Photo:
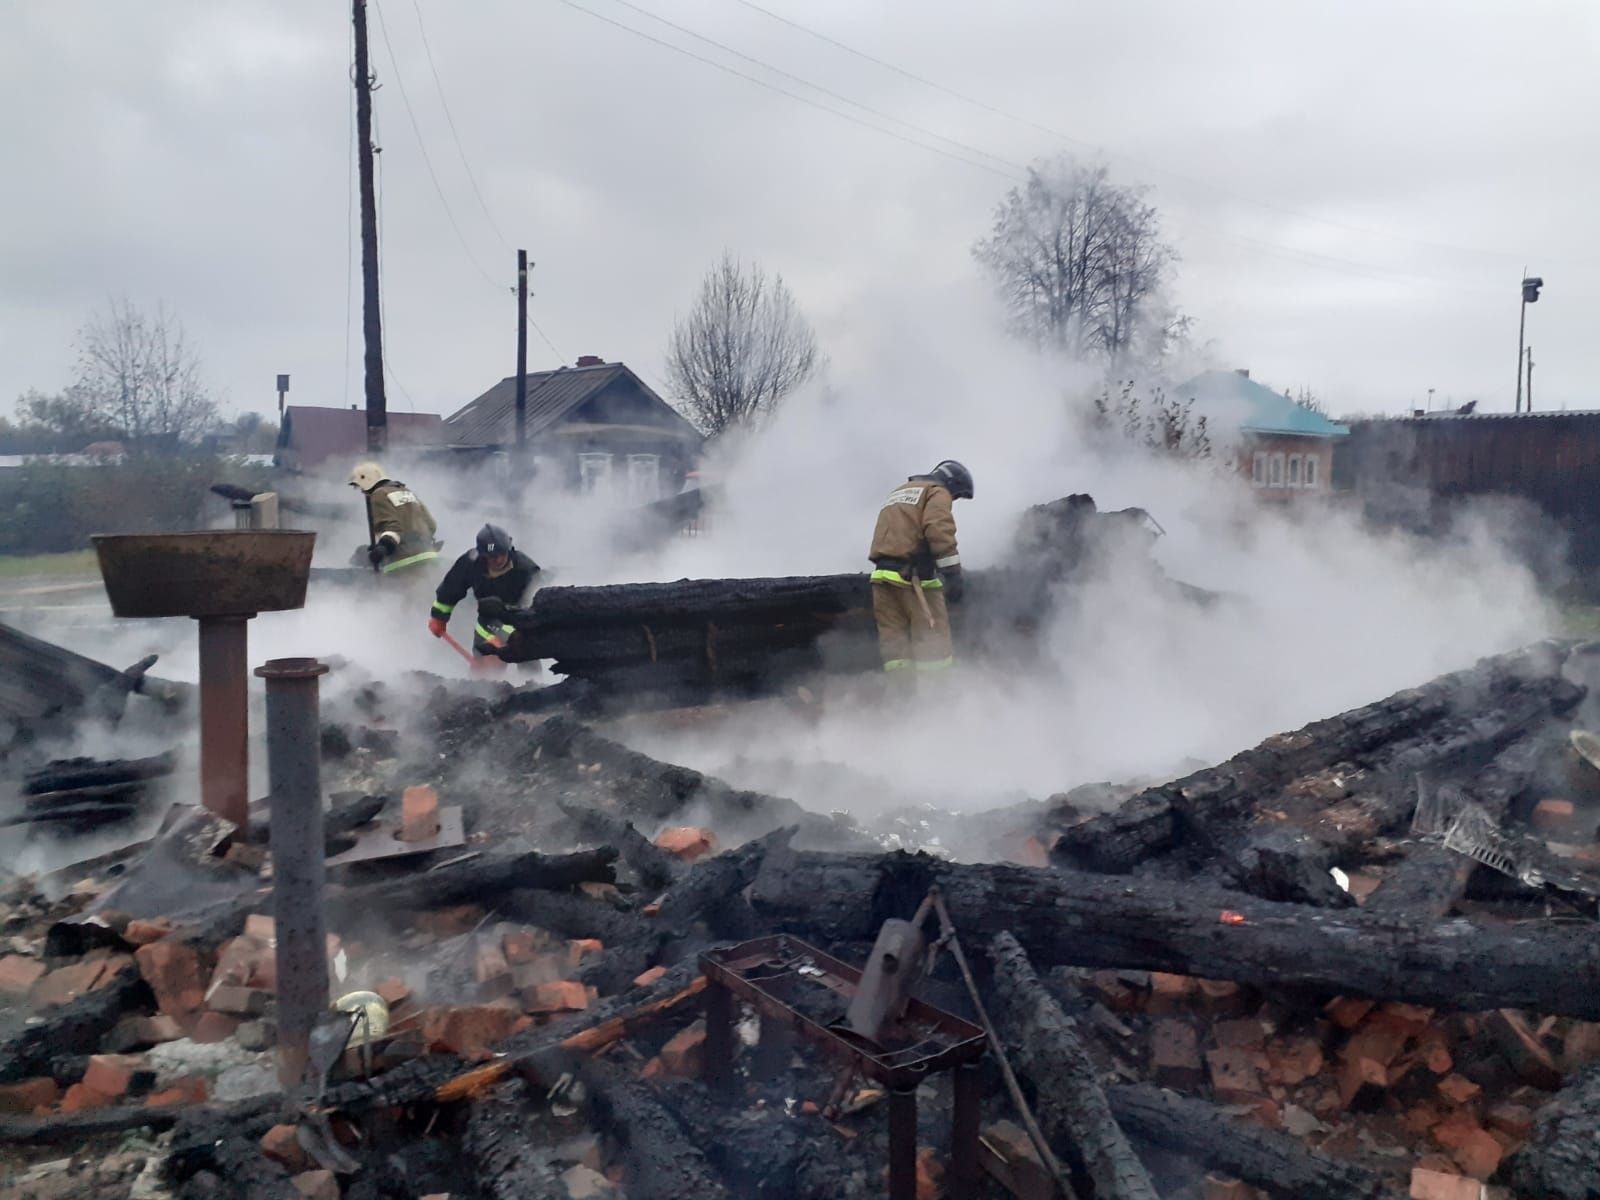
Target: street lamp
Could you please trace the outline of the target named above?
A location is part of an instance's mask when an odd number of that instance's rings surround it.
[[[1542,277],[1525,276],[1522,281],[1522,296],[1521,315],[1519,323],[1519,344],[1517,378],[1516,403],[1515,411],[1522,412],[1522,392],[1526,306],[1539,300],[1540,290],[1544,284]]]

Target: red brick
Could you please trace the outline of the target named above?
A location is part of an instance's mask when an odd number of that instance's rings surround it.
[[[1556,833],[1564,831],[1573,823],[1576,810],[1574,803],[1570,800],[1558,798],[1547,798],[1538,802],[1530,815],[1530,824],[1535,829],[1545,833]]]
[[[265,1014],[271,994],[265,990],[231,985],[223,985],[211,989],[206,1000],[207,1007],[216,1012],[245,1017],[255,1017]]]
[[[640,1071],[638,1076],[642,1079],[649,1079],[658,1077],[664,1074],[664,1069],[659,1056],[650,1059]]]
[[[1226,1046],[1208,1052],[1205,1057],[1209,1070],[1213,1093],[1218,1101],[1225,1104],[1252,1104],[1261,1097],[1261,1086],[1253,1052],[1245,1048]]]
[[[1409,1193],[1410,1200],[1481,1200],[1483,1188],[1477,1181],[1458,1175],[1428,1169],[1418,1166],[1412,1170]]]
[[[1375,1104],[1381,1094],[1389,1085],[1387,1068],[1382,1064],[1366,1058],[1354,1058],[1341,1063],[1337,1074],[1339,1102],[1344,1109],[1366,1109]]]
[[[1404,1029],[1409,1037],[1420,1037],[1429,1027],[1434,1015],[1434,1009],[1398,1002],[1387,1002],[1380,1006],[1376,1015],[1386,1021]]]
[[[1364,1059],[1376,1062],[1387,1070],[1400,1055],[1410,1037],[1404,1028],[1377,1015],[1363,1024],[1341,1049],[1338,1056],[1341,1061]]]
[[[269,945],[275,941],[275,920],[272,916],[265,914],[252,914],[247,917],[244,929],[244,935]]]
[[[202,1104],[208,1099],[208,1088],[203,1076],[190,1076],[177,1081],[170,1087],[160,1092],[152,1094],[146,1098],[146,1105],[152,1107],[162,1107],[176,1105]]]
[[[399,1005],[410,997],[411,991],[408,985],[402,980],[398,978],[389,978],[376,983],[372,990],[382,998],[386,1004],[393,1008]]]
[[[1150,992],[1146,1002],[1146,1011],[1153,1016],[1165,1016],[1184,1010],[1192,1003],[1197,991],[1197,985],[1191,977],[1163,972],[1150,972]]]
[[[1342,1029],[1351,1030],[1355,1029],[1375,1006],[1373,1001],[1352,997],[1340,997],[1333,998],[1324,1008],[1324,1012],[1334,1024]]]
[[[484,917],[484,911],[480,906],[468,904],[437,909],[416,914],[413,920],[415,926],[437,938],[457,936],[471,931],[477,927]]]
[[[531,928],[521,928],[507,931],[502,940],[502,950],[508,963],[513,966],[530,963],[540,954],[549,949],[551,939],[543,931]]]
[[[490,1057],[493,1047],[511,1035],[514,1026],[520,1016],[515,1010],[497,1005],[473,1005],[431,1009],[424,1013],[422,1024],[422,1037],[432,1046],[471,1059]]]
[[[1493,1176],[1505,1154],[1504,1148],[1492,1134],[1479,1128],[1467,1136],[1462,1144],[1453,1150],[1453,1156],[1466,1174],[1480,1181],[1486,1181]]]
[[[162,917],[151,920],[131,920],[122,935],[127,942],[136,947],[147,945],[165,938],[174,929],[170,919]]]
[[[485,983],[500,977],[509,975],[510,969],[507,959],[499,947],[491,944],[478,945],[475,963],[475,976],[478,983]]]
[[[108,1106],[114,1098],[89,1087],[82,1083],[77,1083],[68,1088],[61,1101],[60,1110],[62,1114],[66,1115]]]
[[[127,1092],[135,1072],[143,1068],[143,1061],[136,1056],[124,1055],[94,1055],[89,1058],[88,1065],[81,1082],[87,1087],[108,1097],[120,1098]]]
[[[663,977],[667,972],[667,968],[663,966],[655,966],[644,971],[633,980],[633,985],[639,987],[647,987]]]
[[[1208,1173],[1203,1180],[1201,1194],[1202,1200],[1256,1200],[1258,1192],[1248,1184],[1240,1180]]]
[[[1295,1086],[1319,1074],[1324,1067],[1324,1056],[1320,1046],[1314,1038],[1302,1037],[1280,1042],[1273,1042],[1268,1048],[1269,1065],[1267,1075],[1269,1082],[1287,1086]]]
[[[570,940],[567,944],[568,963],[575,968],[583,962],[585,958],[602,953],[604,948],[603,942],[598,939],[590,938]]]
[[[1350,873],[1348,877],[1348,893],[1356,900],[1357,904],[1364,904],[1368,898],[1381,885],[1382,881],[1378,876],[1362,873]]]
[[[693,862],[717,852],[718,842],[714,834],[709,830],[694,827],[683,826],[664,829],[655,837],[655,845],[685,862]]]
[[[1453,1070],[1454,1060],[1449,1048],[1447,1036],[1440,1030],[1431,1027],[1420,1036],[1418,1043],[1418,1050],[1428,1069],[1436,1075],[1447,1075]]]
[[[140,972],[155,994],[160,1011],[182,1022],[203,1005],[204,991],[201,983],[199,957],[192,948],[169,938],[138,949],[135,956]]]
[[[1452,1153],[1468,1142],[1481,1128],[1471,1113],[1463,1109],[1458,1109],[1451,1112],[1430,1131],[1430,1135],[1435,1144]]]
[[[242,1022],[238,1018],[209,1010],[201,1013],[192,1025],[190,1036],[196,1042],[202,1044],[213,1044],[223,1042],[233,1036]]]
[[[40,1077],[0,1086],[0,1112],[14,1114],[31,1115],[36,1109],[53,1107],[60,1097],[60,1088],[52,1078]]]
[[[1137,1011],[1142,1006],[1143,998],[1142,993],[1128,984],[1115,970],[1099,970],[1092,973],[1087,984],[1088,989],[1111,1011],[1124,1014]]]
[[[1231,981],[1203,979],[1196,980],[1200,1002],[1205,1010],[1214,1016],[1242,1016],[1253,1006],[1250,992],[1237,983]]]
[[[1533,1113],[1531,1109],[1522,1105],[1507,1102],[1496,1105],[1489,1110],[1486,1116],[1486,1123],[1490,1129],[1503,1133],[1519,1141],[1524,1141],[1531,1135],[1533,1123]]]
[[[1439,1081],[1437,1088],[1440,1095],[1454,1105],[1464,1105],[1481,1095],[1482,1089],[1479,1085],[1458,1074],[1453,1074]]]
[[[263,1155],[287,1168],[291,1173],[305,1169],[310,1163],[309,1157],[299,1143],[297,1126],[280,1123],[272,1127],[261,1139],[260,1143]]]
[[[581,982],[562,980],[538,985],[525,995],[525,1006],[530,1013],[547,1014],[565,1011],[578,1011],[588,1007],[588,996]]]
[[[400,840],[408,842],[424,842],[436,838],[439,832],[438,797],[434,788],[424,785],[405,788],[402,797],[402,818]]]
[[[916,1200],[937,1200],[942,1195],[943,1167],[932,1149],[927,1147],[918,1147],[916,1163]]]
[[[1203,1073],[1197,1035],[1191,1025],[1177,1019],[1161,1019],[1153,1022],[1150,1034],[1151,1058],[1151,1071],[1160,1083],[1181,1089],[1192,1088],[1200,1082]]]
[[[46,973],[47,968],[42,962],[19,955],[8,955],[0,959],[0,993],[15,996],[27,995],[40,978]]]
[[[296,1190],[307,1200],[340,1200],[340,1188],[332,1171],[321,1169],[304,1172],[294,1176],[291,1181]]]
[[[704,1021],[697,1021],[678,1033],[663,1046],[660,1056],[663,1071],[668,1074],[684,1077],[699,1077],[703,1071],[706,1033]]]
[[[1257,1018],[1238,1019],[1217,1021],[1213,1027],[1213,1040],[1217,1046],[1251,1049],[1260,1049],[1265,1046],[1266,1032],[1262,1022]]]
[[[106,961],[100,960],[79,962],[58,968],[40,977],[30,990],[30,1001],[33,1006],[41,1008],[66,1004],[97,986],[106,973]]]

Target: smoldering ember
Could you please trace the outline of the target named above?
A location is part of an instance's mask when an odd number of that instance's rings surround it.
[[[502,672],[378,670],[351,659],[251,655],[250,636],[289,650],[271,614],[373,606],[383,573],[310,566],[314,535],[277,528],[304,500],[224,486],[240,528],[97,538],[100,580],[115,617],[66,644],[0,626],[10,829],[22,842],[3,899],[0,1126],[9,1195],[37,1197],[630,1197],[1327,1197],[1593,1197],[1600,1172],[1600,953],[1593,930],[1600,887],[1600,738],[1590,732],[1599,657],[1587,642],[1541,639],[1278,733],[1221,761],[989,804],[903,802],[892,757],[871,765],[788,760],[788,790],[750,788],[657,755],[771,731],[781,758],[838,710],[854,721],[934,702],[971,670],[1026,678],[1052,628],[1081,619],[1112,563],[1117,593],[1227,624],[1247,602],[1172,578],[1155,561],[1159,518],[1073,496],[1027,510],[992,567],[972,570],[954,617],[953,672],[882,672],[867,574],[537,588],[527,604],[480,601],[477,624]],[[658,545],[704,517],[700,496],[629,511],[616,536]],[[162,629],[175,666],[198,644],[197,683],[165,676],[155,655],[127,663],[128,628]],[[831,800],[881,789],[889,800],[846,812]]]

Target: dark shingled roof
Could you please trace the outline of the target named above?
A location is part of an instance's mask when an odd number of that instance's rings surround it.
[[[631,380],[644,394],[659,402],[670,418],[667,428],[680,424],[685,435],[700,438],[694,428],[621,362],[594,366],[564,367],[552,371],[532,372],[527,374],[526,433],[531,438],[559,423],[563,418],[622,377]],[[515,441],[515,411],[516,377],[507,377],[446,419],[450,443],[459,446],[505,445]]]

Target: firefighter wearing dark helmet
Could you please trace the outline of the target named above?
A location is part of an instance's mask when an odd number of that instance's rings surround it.
[[[961,463],[945,459],[926,474],[913,476],[889,494],[879,513],[869,553],[874,569],[871,576],[874,612],[884,670],[888,672],[934,672],[949,668],[954,662],[947,601],[960,603],[963,584],[952,501],[974,497],[972,474]]]
[[[474,650],[480,655],[493,655],[512,633],[512,627],[482,614],[485,600],[498,601],[488,607],[498,612],[504,607],[519,607],[523,605],[540,568],[529,556],[515,549],[510,535],[498,525],[486,524],[477,534],[475,546],[460,556],[451,567],[437,589],[427,626],[435,637],[442,637],[455,607],[471,592],[479,602],[480,613],[474,627]]]

